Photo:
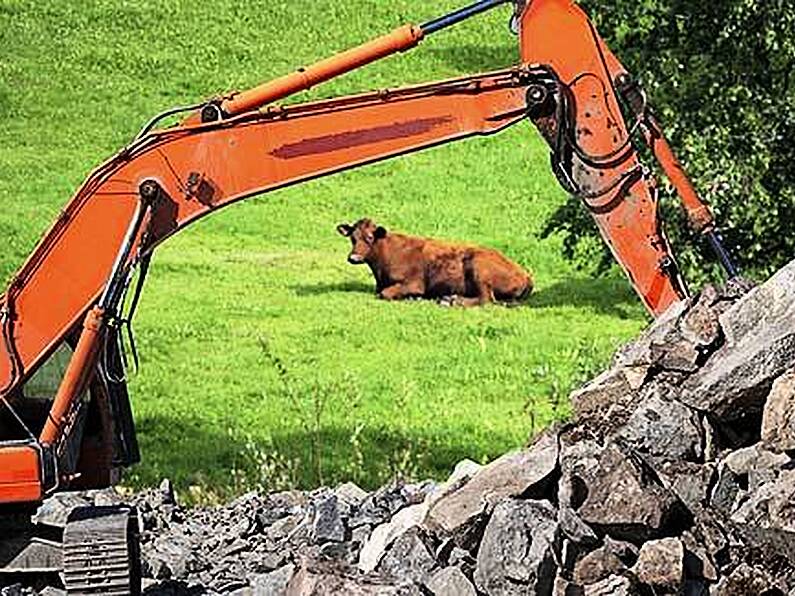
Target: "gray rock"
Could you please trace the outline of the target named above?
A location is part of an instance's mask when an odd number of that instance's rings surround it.
[[[342,542],[345,538],[345,529],[340,510],[338,499],[335,494],[328,494],[314,502],[314,515],[311,527],[311,538],[314,544],[321,544],[327,542]]]
[[[552,594],[554,596],[583,596],[584,592],[583,588],[560,575],[560,573],[556,576]]]
[[[727,514],[734,510],[735,504],[745,495],[745,491],[741,488],[741,480],[740,476],[734,473],[726,464],[718,466],[717,479],[710,496],[710,505],[717,510]]]
[[[737,450],[731,453],[724,459],[725,463],[732,472],[738,476],[748,474],[753,471],[764,470],[776,470],[780,469],[788,464],[792,461],[790,457],[782,453],[776,453],[768,450],[760,443],[753,446]]]
[[[710,492],[716,473],[716,465],[709,463],[701,465],[689,462],[665,462],[660,464],[655,463],[654,467],[663,485],[676,495],[689,510],[697,510],[708,505],[710,496]]]
[[[771,449],[776,451],[795,450],[795,369],[792,369],[776,380],[766,401],[763,413],[761,437],[763,443]]]
[[[427,507],[423,504],[410,506],[400,510],[389,522],[376,527],[360,551],[359,557],[358,568],[367,573],[375,570],[387,549],[396,539],[404,534],[410,529],[420,525],[427,514]]]
[[[581,424],[585,424],[595,432],[604,433],[619,426],[627,421],[631,407],[638,397],[636,391],[627,375],[627,370],[622,368],[613,368],[606,371],[570,395],[570,399],[576,421]]]
[[[74,509],[81,507],[91,506],[93,504],[83,493],[63,492],[54,495],[43,502],[32,517],[33,523],[60,528],[65,528],[69,516]]]
[[[425,584],[426,588],[435,596],[476,596],[476,592],[474,587],[461,570],[456,567],[447,567],[434,573]]]
[[[705,547],[699,542],[691,532],[687,531],[682,534],[682,542],[685,548],[684,566],[685,566],[686,575],[691,578],[703,579],[710,582],[716,582],[718,579],[718,573],[714,563],[707,552]]]
[[[615,575],[596,583],[584,586],[583,596],[633,596],[636,594],[633,583],[629,577]]]
[[[359,505],[367,498],[368,493],[352,482],[348,482],[340,485],[334,490],[336,497],[349,505]]]
[[[410,580],[416,583],[422,583],[436,566],[436,562],[426,546],[419,528],[414,527],[396,539],[389,550],[383,558],[377,568],[380,573],[391,577]]]
[[[357,576],[335,567],[316,566],[312,567],[304,566],[293,576],[288,586],[286,596],[330,596],[338,594],[348,596],[423,596],[420,588],[405,582],[399,582],[378,577],[366,576]]]
[[[551,592],[556,570],[554,555],[557,530],[556,513],[553,507],[546,501],[519,500],[507,499],[496,506],[484,533],[477,557],[477,568],[474,576],[476,587],[482,592],[496,596],[535,594],[546,594]]]
[[[721,579],[711,592],[712,596],[743,596],[767,594],[776,589],[783,593],[783,589],[776,580],[771,577],[771,575],[764,570],[751,566],[745,563],[741,563],[738,567],[733,570],[728,576]]]
[[[657,537],[679,509],[679,503],[675,496],[660,485],[636,458],[628,457],[614,442],[602,447],[593,442],[581,441],[564,448],[561,458],[562,476],[559,497],[561,503],[575,509],[585,523],[614,537],[638,541]]]
[[[740,527],[747,540],[752,544],[762,549],[778,553],[788,558],[791,564],[795,566],[795,470],[786,470],[781,472],[777,480],[761,486],[732,514],[731,520]]]
[[[44,588],[44,589],[40,591],[38,596],[67,596],[66,591],[50,586],[49,586]]]
[[[764,284],[748,293],[719,318],[727,343],[708,360],[704,367],[688,379],[684,385],[681,400],[692,407],[710,413],[723,420],[730,421],[751,413],[760,411],[775,379],[795,367],[795,266],[794,260]]]
[[[558,437],[552,433],[544,433],[526,450],[505,455],[480,470],[458,490],[436,501],[431,507],[425,522],[428,527],[448,534],[465,535],[472,524],[492,509],[496,503],[507,497],[518,496],[550,479],[557,467],[558,453]]]
[[[625,425],[618,430],[617,435],[640,452],[649,454],[665,461],[700,461],[703,456],[703,441],[704,433],[697,414],[686,406],[666,396],[670,391],[659,386],[652,386],[641,395],[641,402],[631,415]]]
[[[251,577],[250,582],[253,593],[253,596],[283,596],[286,594],[288,585],[290,581],[295,573],[295,569],[294,565],[287,565],[272,572],[265,574],[258,574]]]
[[[575,582],[580,585],[595,584],[614,575],[624,573],[637,560],[638,550],[632,544],[614,540],[607,536],[603,546],[587,554],[575,564],[573,576]]]
[[[566,537],[578,546],[590,547],[598,544],[599,540],[593,530],[570,508],[564,505],[558,511],[558,522],[560,529]]]
[[[660,540],[650,541],[642,546],[636,563],[632,570],[639,581],[654,588],[673,592],[678,591],[684,581],[684,546],[678,538],[665,538]]]

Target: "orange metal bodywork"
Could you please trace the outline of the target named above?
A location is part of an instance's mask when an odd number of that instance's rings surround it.
[[[139,201],[139,188],[143,181],[155,181],[163,193],[145,231],[136,239],[132,259],[139,259],[186,225],[233,202],[306,180],[475,135],[490,135],[527,118],[527,86],[533,72],[552,70],[568,91],[577,152],[572,156],[571,178],[581,190],[604,238],[650,312],[657,316],[686,294],[676,275],[671,273],[672,254],[658,221],[653,182],[640,167],[613,83],[625,71],[572,0],[530,0],[520,18],[521,67],[430,84],[284,107],[272,102],[382,57],[415,46],[423,36],[422,29],[409,25],[359,47],[246,92],[232,94],[218,102],[225,118],[204,124],[196,113],[178,126],[146,134],[91,173],[0,298],[0,396],[14,394],[69,334],[75,335],[85,318],[86,325],[39,441],[46,446],[59,441],[75,398],[90,380],[101,341],[102,312],[92,308],[104,287]],[[42,491],[37,451],[31,448],[0,444],[0,502],[40,499]],[[703,208],[661,134],[654,137],[653,151],[668,165],[691,213]]]
[[[35,503],[41,499],[43,492],[41,474],[41,468],[38,450],[32,445],[10,445],[0,448],[0,503]]]

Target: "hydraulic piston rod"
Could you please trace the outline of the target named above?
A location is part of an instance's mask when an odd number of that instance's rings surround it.
[[[482,0],[469,6],[419,26],[409,24],[401,27],[388,34],[346,51],[246,91],[237,93],[221,102],[220,108],[225,115],[232,116],[252,110],[279,100],[393,54],[414,48],[426,36],[505,3],[511,0]]]

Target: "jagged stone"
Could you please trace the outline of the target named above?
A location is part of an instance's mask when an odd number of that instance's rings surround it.
[[[760,412],[774,381],[795,365],[795,267],[795,260],[782,269],[763,285],[754,289],[721,315],[720,321],[727,343],[710,358],[702,368],[685,382],[680,400],[692,407],[728,421],[739,418],[750,412]]]
[[[772,595],[785,593],[779,583],[766,571],[749,565],[743,562],[728,575],[721,579],[711,592],[711,596],[743,596],[768,594]]]
[[[406,582],[400,582],[374,577],[360,577],[335,568],[316,568],[302,567],[293,577],[288,585],[286,596],[329,596],[339,594],[343,594],[347,596],[423,596],[420,588]]]
[[[586,523],[617,538],[641,541],[656,537],[677,512],[679,504],[675,496],[658,484],[640,462],[627,456],[616,444],[608,443],[604,448],[593,442],[581,441],[574,445],[565,447],[561,455],[562,478],[559,494],[560,502],[573,508]]]
[[[703,431],[697,414],[686,406],[673,399],[669,399],[665,394],[671,391],[657,386],[652,386],[641,395],[638,407],[633,411],[626,424],[618,430],[617,436],[639,451],[667,461],[699,461],[703,456]]]
[[[716,471],[716,465],[708,463],[703,465],[689,462],[665,462],[659,463],[655,462],[654,468],[663,484],[667,488],[677,496],[680,500],[690,511],[697,510],[708,505],[711,490]]]
[[[584,586],[583,596],[635,596],[634,585],[631,579],[625,576],[614,575],[610,577],[593,584]]]
[[[554,596],[583,596],[584,590],[582,587],[570,581],[558,574],[555,579],[552,594]]]
[[[727,514],[734,510],[736,503],[746,494],[742,488],[740,475],[736,474],[724,463],[718,467],[717,474],[717,478],[710,497],[710,505],[715,509],[723,512]]]
[[[358,506],[367,498],[368,493],[352,482],[347,482],[337,487],[334,492],[339,500],[352,506]]]
[[[314,504],[314,514],[311,529],[311,533],[312,541],[316,544],[320,544],[326,542],[342,542],[345,538],[345,527],[343,521],[337,496],[333,494],[329,494],[318,500]]]
[[[727,455],[724,460],[727,467],[735,474],[739,476],[748,474],[753,471],[764,470],[778,470],[791,463],[791,458],[783,453],[776,453],[768,450],[760,443],[753,446],[737,450]]]
[[[423,541],[419,528],[414,527],[397,538],[380,562],[377,569],[382,574],[401,579],[408,579],[416,583],[421,583],[437,567],[436,562]]]
[[[578,546],[591,547],[598,544],[599,540],[594,532],[570,507],[562,506],[558,512],[558,522],[560,529],[572,543]]]
[[[637,398],[636,390],[627,376],[627,370],[619,368],[613,368],[604,372],[581,388],[575,391],[569,396],[577,423],[585,424],[598,431],[606,432],[623,424],[628,419],[632,404]]]
[[[423,504],[408,507],[399,511],[389,522],[375,528],[370,537],[364,545],[360,553],[358,565],[359,569],[367,573],[375,570],[387,549],[396,539],[404,534],[410,529],[420,525],[427,513],[427,507]]]
[[[781,472],[777,480],[760,486],[730,517],[741,529],[745,537],[755,546],[776,552],[788,558],[792,565],[795,565],[795,470],[786,470]]]
[[[436,571],[425,584],[426,588],[435,596],[476,596],[476,592],[474,587],[461,570],[456,567],[449,567]]]
[[[575,564],[573,576],[575,582],[580,585],[588,585],[597,583],[608,578],[613,575],[625,572],[637,561],[638,551],[632,544],[619,541],[606,537],[603,546],[587,554]]]
[[[554,508],[546,501],[519,500],[507,499],[496,506],[484,533],[477,557],[477,568],[474,576],[476,587],[481,591],[494,596],[506,596],[532,594],[545,594],[551,592],[556,570],[554,555],[557,530],[556,514]]]
[[[699,542],[691,532],[687,531],[682,534],[681,540],[685,548],[684,565],[686,576],[690,578],[701,579],[711,582],[717,581],[718,577],[718,573],[714,563],[708,554],[705,547]]]
[[[295,573],[295,565],[289,564],[267,574],[258,574],[253,576],[250,580],[253,596],[283,596],[286,594],[288,585],[290,581]]]
[[[76,493],[65,492],[63,493],[58,493],[44,501],[39,507],[33,517],[34,524],[45,525],[60,528],[64,528],[69,516],[74,509],[92,505],[92,503],[85,495]]]
[[[768,448],[777,451],[795,450],[795,369],[791,369],[775,381],[764,407],[762,422],[761,439]]]
[[[430,509],[425,522],[427,526],[435,530],[450,534],[465,534],[468,528],[482,516],[491,510],[496,503],[507,497],[518,496],[550,479],[557,467],[558,453],[558,438],[552,433],[544,433],[526,450],[505,455],[480,470],[458,490],[437,500]]]
[[[658,590],[673,592],[678,591],[684,579],[684,546],[678,538],[665,538],[659,540],[649,541],[641,547],[637,561],[632,570],[634,574],[640,582]]]

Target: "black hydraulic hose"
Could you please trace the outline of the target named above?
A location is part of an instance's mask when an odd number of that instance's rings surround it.
[[[423,24],[419,26],[425,35],[429,35],[441,30],[449,27],[478,14],[492,9],[498,6],[513,1],[511,0],[482,0],[461,9]]]

